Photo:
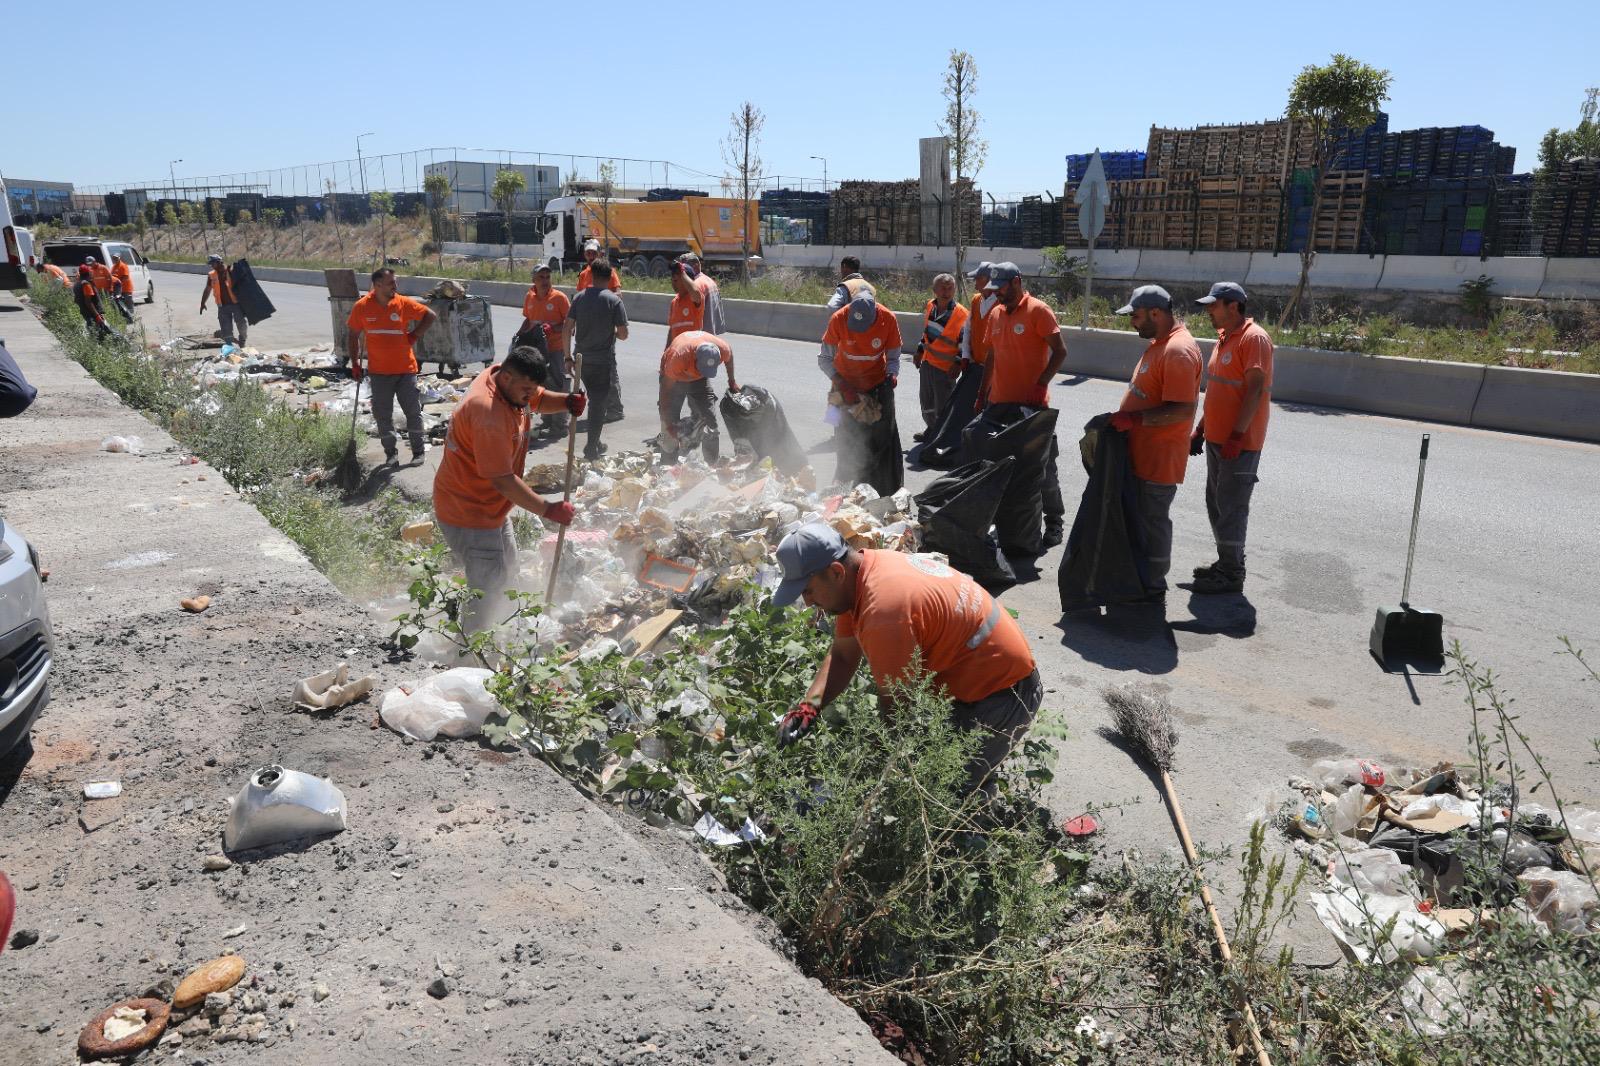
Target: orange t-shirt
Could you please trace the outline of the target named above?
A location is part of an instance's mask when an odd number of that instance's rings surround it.
[[[1170,333],[1152,341],[1141,358],[1119,407],[1119,411],[1141,411],[1169,402],[1194,403],[1198,399],[1202,360],[1201,352],[1191,333],[1182,325],[1175,325]],[[1158,426],[1135,424],[1129,434],[1129,452],[1134,475],[1143,481],[1166,485],[1179,485],[1184,481],[1192,419]]]
[[[668,337],[669,341],[683,333],[703,330],[705,310],[704,293],[702,289],[696,293],[700,300],[679,294],[674,296],[669,308]]]
[[[930,556],[871,549],[863,551],[854,609],[835,618],[835,634],[840,637],[855,637],[860,643],[877,686],[882,689],[903,676],[920,648],[922,665],[956,702],[974,702],[1014,684],[1031,674],[1036,664],[1024,634],[1013,617],[969,576]]]
[[[499,366],[491,366],[479,373],[451,417],[442,460],[435,476],[433,490],[435,515],[441,523],[472,529],[494,529],[502,525],[514,504],[493,485],[492,479],[508,474],[523,475],[528,443],[529,407],[515,406],[501,396],[498,387]],[[536,409],[545,390],[536,387],[529,404]]]
[[[350,313],[347,324],[351,331],[360,330],[365,336],[369,372],[379,374],[413,374],[418,372],[410,327],[425,318],[429,309],[419,301],[397,293],[385,304],[380,304],[371,292],[357,300]]]
[[[581,271],[576,286],[576,291],[581,291],[593,284],[591,268],[586,265]],[[621,287],[618,267],[614,263],[610,281],[608,286],[611,291],[619,291]]]
[[[1207,369],[1208,380],[1203,420],[1206,441],[1218,444],[1225,443],[1231,435],[1243,402],[1246,370],[1261,369],[1266,379],[1263,395],[1244,436],[1242,450],[1259,451],[1263,446],[1269,418],[1274,346],[1269,335],[1248,317],[1241,326],[1222,337],[1214,347]]]
[[[969,349],[971,358],[974,363],[981,365],[987,363],[989,352],[987,342],[987,325],[986,318],[980,310],[985,297],[980,291],[971,298],[969,321]]]
[[[1047,305],[1030,294],[1024,294],[1014,311],[1008,311],[1003,303],[995,303],[986,320],[987,341],[991,357],[988,372],[990,403],[1025,403],[1051,359],[1050,338],[1061,332],[1055,315]],[[1045,402],[1048,407],[1048,390]]]
[[[835,347],[834,369],[854,389],[865,390],[875,388],[887,378],[889,358],[892,353],[898,358],[902,343],[898,322],[893,312],[879,304],[875,323],[866,331],[858,334],[848,329],[848,315],[850,308],[848,304],[832,314],[822,343]]]
[[[547,325],[553,351],[559,348],[563,327],[570,310],[570,299],[566,294],[552,287],[547,298],[540,299],[535,286],[530,286],[524,300],[522,313],[525,320]]]
[[[121,283],[123,295],[131,297],[133,293],[133,285],[131,277],[131,270],[127,264],[119,261],[111,269],[111,273],[116,280]]]
[[[46,263],[45,268],[46,272],[67,287],[71,288],[72,283],[66,273],[54,264]]]
[[[703,376],[698,369],[696,350],[702,344],[713,343],[720,349],[722,365],[728,366],[732,360],[731,346],[720,337],[702,330],[686,331],[675,338],[663,353],[660,368],[661,376],[673,381],[686,382],[702,380]]]
[[[91,274],[98,292],[105,295],[113,294],[113,276],[109,268],[103,263],[97,261],[91,264]]]

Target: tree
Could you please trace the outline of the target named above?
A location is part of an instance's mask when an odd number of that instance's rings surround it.
[[[760,137],[765,121],[764,113],[750,101],[745,101],[730,117],[730,132],[723,144],[723,160],[733,170],[732,178],[740,198],[741,280],[747,287],[750,280],[750,204],[752,192],[761,172],[762,164],[759,154]]]
[[[279,253],[279,240],[281,228],[285,217],[285,212],[279,208],[272,207],[262,209],[262,221],[267,227],[271,242],[269,254],[272,258],[277,258]]]
[[[326,195],[325,200],[336,235],[336,240],[339,250],[339,257],[341,262],[345,261],[345,250],[338,222],[337,197],[335,181],[327,178],[325,182]]]
[[[524,175],[519,171],[511,169],[502,169],[497,173],[491,189],[491,196],[503,213],[506,231],[508,270],[508,275],[514,278],[514,238],[512,226],[513,212],[518,196],[526,191],[527,185]]]
[[[145,238],[148,232],[153,214],[153,204],[146,203],[143,207],[134,217],[132,225],[134,233],[142,246],[145,242]]]
[[[308,205],[301,203],[296,203],[294,207],[295,220],[295,228],[299,231],[302,255],[302,259],[307,258],[306,241],[306,224],[309,212]]]
[[[380,224],[380,234],[379,265],[387,265],[386,228],[387,219],[392,215],[394,204],[393,194],[387,191],[378,191],[370,194],[369,203]]]
[[[942,94],[946,102],[945,116],[938,129],[949,141],[955,172],[954,194],[952,204],[952,231],[954,236],[958,292],[965,297],[967,239],[970,235],[964,232],[964,196],[986,161],[988,143],[978,136],[982,116],[972,105],[978,82],[978,69],[972,56],[963,50],[951,49],[944,78]]]
[[[431,233],[437,250],[439,266],[442,270],[442,246],[446,216],[452,189],[448,176],[442,172],[427,174],[424,181],[424,190],[427,196],[427,208],[429,216]]]
[[[1393,75],[1387,70],[1373,67],[1342,54],[1334,54],[1327,66],[1307,65],[1296,77],[1290,89],[1287,111],[1293,137],[1310,136],[1314,191],[1306,243],[1300,251],[1301,268],[1298,283],[1283,312],[1283,322],[1293,322],[1302,311],[1303,297],[1309,286],[1309,273],[1315,258],[1316,221],[1321,211],[1325,175],[1339,165],[1342,155],[1337,143],[1346,130],[1361,130],[1375,122],[1380,106],[1388,97]]]
[[[1588,157],[1600,160],[1600,87],[1591,87],[1585,90],[1585,98],[1579,109],[1580,121],[1574,129],[1565,131],[1552,127],[1541,140],[1538,155],[1539,169],[1543,171],[1571,160]]]
[[[178,212],[173,203],[169,202],[162,205],[160,211],[160,221],[163,228],[167,230],[169,251],[176,249],[177,233],[169,228],[178,225],[180,220]]]
[[[609,222],[609,208],[615,192],[616,167],[614,161],[608,160],[597,167],[596,184],[599,191],[601,206],[600,218],[602,231],[600,237],[600,242],[603,248],[610,250],[612,232]],[[611,263],[615,273],[623,268],[620,262]]]

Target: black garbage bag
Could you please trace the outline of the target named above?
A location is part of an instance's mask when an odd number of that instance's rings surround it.
[[[976,364],[968,364],[958,380],[950,398],[931,431],[926,434],[924,441],[913,448],[906,458],[914,465],[935,469],[946,470],[956,467],[966,458],[962,453],[962,433],[976,416],[976,403],[985,368]]]
[[[236,299],[243,310],[247,323],[253,325],[270,317],[275,313],[275,308],[254,276],[253,271],[247,260],[242,258],[232,265],[232,274]]]
[[[1046,463],[1054,435],[1057,412],[1050,408],[1036,408],[1007,403],[991,405],[965,429],[962,455],[968,462],[1012,456],[1016,461],[995,518],[996,531],[1000,546],[1006,553],[1021,556],[1037,556],[1043,552],[1043,492]]]
[[[1140,600],[1146,595],[1144,550],[1138,541],[1137,490],[1129,462],[1126,435],[1108,428],[1088,429],[1081,445],[1089,477],[1067,543],[1067,550],[1057,577],[1063,612]]]
[[[890,496],[904,484],[904,461],[895,415],[894,390],[887,380],[868,392],[880,403],[881,415],[875,423],[863,424],[843,410],[836,430],[837,458],[835,482],[848,488],[861,483],[869,484],[882,496]]]
[[[954,568],[967,574],[991,594],[1015,584],[1016,577],[991,528],[1016,460],[1009,456],[996,460],[986,460],[962,466],[942,476],[915,497],[924,549],[945,553]]]
[[[791,475],[808,466],[805,455],[791,429],[779,401],[763,388],[746,384],[737,393],[727,392],[722,396],[719,407],[730,436],[736,441],[745,441],[758,457],[770,457],[780,471]]]
[[[0,418],[14,417],[27,409],[37,397],[37,390],[27,381],[20,368],[5,347],[4,342],[0,340]]]

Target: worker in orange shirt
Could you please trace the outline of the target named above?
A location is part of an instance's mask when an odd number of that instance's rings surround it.
[[[1170,509],[1187,464],[1189,438],[1197,407],[1202,361],[1200,348],[1185,325],[1173,317],[1170,294],[1158,285],[1136,287],[1129,300],[1117,313],[1131,315],[1131,324],[1140,337],[1150,341],[1135,368],[1118,410],[1099,417],[1114,429],[1127,434],[1130,464],[1137,487],[1137,529],[1147,567],[1145,573],[1146,602],[1164,606],[1172,547]]]
[[[483,594],[465,606],[460,623],[468,636],[504,621],[513,613],[506,593],[518,575],[518,550],[510,519],[511,510],[518,506],[561,527],[573,521],[574,507],[566,501],[547,501],[532,491],[524,479],[531,413],[582,415],[587,398],[581,393],[556,393],[543,388],[553,358],[547,348],[519,345],[501,363],[481,370],[451,416],[443,457],[433,480],[433,500],[438,529],[464,573],[467,586]],[[533,335],[544,337],[542,326]]]
[[[1048,385],[1065,363],[1066,349],[1054,311],[1027,291],[1020,270],[1014,263],[1002,262],[991,266],[990,278],[983,291],[995,295],[997,302],[984,319],[989,354],[979,400],[983,406],[1008,404],[1037,408],[1050,406]],[[1058,445],[1052,436],[1043,474],[1043,547],[1050,548],[1064,540],[1064,507],[1057,470]]]
[[[720,457],[720,440],[716,410],[716,397],[710,385],[720,366],[727,365],[729,392],[738,392],[731,347],[727,341],[706,331],[696,330],[679,334],[663,352],[660,367],[658,406],[662,429],[663,454],[675,459],[679,449],[677,423],[685,402],[702,425],[701,450],[706,462],[715,463]]]
[[[670,278],[670,283],[675,294],[668,308],[668,329],[663,350],[671,346],[676,337],[688,332],[695,332],[704,330],[705,307],[703,290],[695,285],[688,266],[681,261],[672,263]]]
[[[546,339],[552,352],[565,352],[565,331],[568,327],[570,300],[566,294],[553,286],[552,269],[548,263],[541,263],[532,270],[532,282],[524,300],[522,322],[512,344],[512,349],[532,341],[525,339],[537,332]],[[566,392],[570,387],[564,358],[551,358],[547,365],[548,384],[555,391]],[[539,432],[544,435],[561,436],[567,432],[567,416],[558,412],[542,418]],[[542,331],[536,331],[534,327],[542,327]]]
[[[719,336],[727,333],[718,284],[705,270],[699,255],[691,251],[680,255],[676,260],[685,266],[689,279],[700,293],[703,310],[701,329]]]
[[[838,394],[837,452],[836,483],[848,488],[865,481],[882,496],[891,495],[904,484],[904,467],[895,415],[894,394],[900,367],[902,341],[896,317],[889,309],[878,304],[873,294],[863,291],[831,315],[818,358],[819,367],[832,383],[832,394]],[[873,404],[862,403],[869,397]]]
[[[134,301],[133,284],[129,265],[122,255],[116,255],[111,271],[117,290],[114,297],[130,323],[134,320]]]
[[[361,339],[365,337],[372,414],[378,428],[387,464],[398,463],[397,440],[393,425],[393,408],[397,399],[406,419],[412,463],[422,461],[425,451],[421,396],[417,383],[418,366],[413,345],[439,320],[437,314],[423,303],[398,293],[393,268],[383,267],[372,272],[370,291],[355,302],[348,318],[350,364],[353,378],[359,382],[364,375],[360,359]]]
[[[925,304],[920,337],[912,360],[920,375],[919,399],[925,430],[914,433],[913,440],[922,441],[928,431],[932,430],[950,399],[956,380],[962,372],[962,346],[967,331],[970,311],[956,301],[956,280],[952,274],[938,274],[932,281],[933,298]]]
[[[92,269],[87,262],[79,268],[78,278],[72,289],[75,302],[84,321],[86,329],[92,337],[98,341],[105,341],[114,335],[105,320],[100,295],[95,283]]]
[[[38,259],[34,263],[36,272],[54,279],[70,290],[72,287],[72,283],[66,272],[54,264]]]
[[[620,387],[620,379],[617,367],[614,363],[611,368],[611,387],[603,413],[603,425],[620,421],[625,417]],[[583,253],[586,264],[580,273],[575,290],[581,292],[593,284],[591,266],[602,253],[597,240],[589,239],[584,244]],[[608,284],[610,291],[619,292],[621,288],[619,266],[613,265]]]
[[[832,527],[814,522],[787,534],[775,552],[784,577],[772,599],[779,608],[800,600],[835,617],[833,640],[803,700],[779,722],[779,747],[790,745],[815,728],[821,710],[847,688],[865,658],[877,688],[881,713],[894,714],[897,684],[908,682],[915,661],[952,701],[951,714],[959,729],[980,733],[982,739],[967,766],[967,790],[996,791],[994,773],[1030,726],[1042,701],[1042,685],[1028,641],[1013,617],[969,577],[934,557],[883,550],[850,549]]]
[[[1236,282],[1217,282],[1198,303],[1206,307],[1219,338],[1207,366],[1207,386],[1201,423],[1190,440],[1190,455],[1199,455],[1203,449],[1207,462],[1207,509],[1218,551],[1218,561],[1195,569],[1192,591],[1201,595],[1242,593],[1245,576],[1245,544],[1251,498],[1258,479],[1259,462],[1269,420],[1274,346],[1270,336],[1247,315],[1247,292]]]
[[[969,327],[963,342],[962,358],[969,363],[981,367],[986,364],[988,356],[986,317],[998,301],[993,294],[984,291],[989,281],[993,264],[985,260],[966,276],[974,281],[974,292],[970,301]]]
[[[85,258],[84,265],[88,266],[98,294],[105,299],[114,299],[116,287],[115,279],[109,267],[98,259],[92,256]]]
[[[220,255],[213,254],[208,257],[209,272],[200,303],[200,313],[204,313],[208,298],[214,299],[216,303],[221,339],[226,343],[236,343],[242,348],[247,342],[248,324],[236,294],[230,268],[225,265]]]

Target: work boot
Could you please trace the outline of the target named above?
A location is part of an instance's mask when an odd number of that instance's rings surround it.
[[[1061,544],[1064,540],[1064,527],[1060,525],[1050,525],[1045,528],[1042,540],[1042,547],[1047,550]]]
[[[1219,568],[1197,577],[1190,587],[1190,592],[1200,595],[1242,594],[1245,574],[1242,572],[1229,572]]]
[[[921,431],[913,433],[913,438],[914,442],[923,442],[926,437],[926,432]]]
[[[626,415],[620,410],[614,409],[606,413],[605,420],[605,424],[609,424],[622,421]]]
[[[397,450],[385,450],[385,465],[398,465],[399,459],[399,455]]]
[[[424,461],[425,455],[425,450],[413,450],[411,454],[411,464],[414,465],[420,464]]]
[[[1193,576],[1197,579],[1206,578],[1221,571],[1223,565],[1219,559],[1210,563],[1193,568]]]

